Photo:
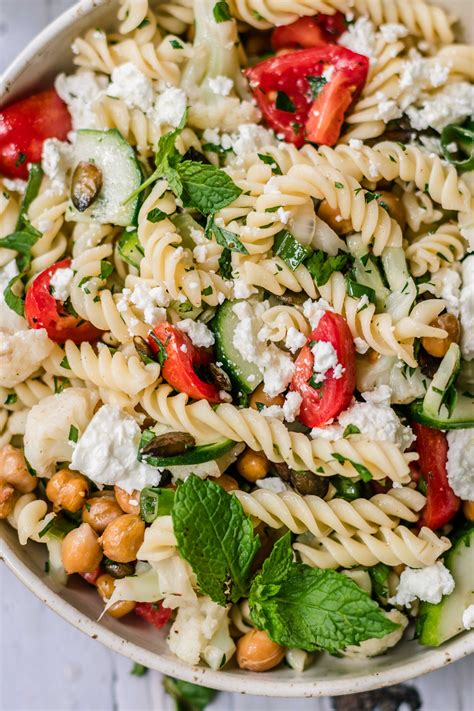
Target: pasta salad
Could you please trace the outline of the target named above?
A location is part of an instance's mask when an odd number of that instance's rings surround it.
[[[357,659],[382,654],[399,642],[410,625],[420,644],[436,646],[474,625],[474,357],[473,48],[455,41],[455,18],[425,0],[179,0],[172,2],[120,0],[115,31],[92,28],[72,43],[73,72],[59,74],[52,86],[0,110],[0,516],[16,529],[22,546],[31,541],[47,546],[46,572],[58,586],[79,574],[103,598],[105,613],[126,623],[137,615],[166,634],[170,650],[187,663],[265,672],[284,662],[302,673],[322,651]]]

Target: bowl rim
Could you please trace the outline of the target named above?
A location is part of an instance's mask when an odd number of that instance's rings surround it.
[[[273,697],[300,698],[309,697],[334,696],[365,691],[406,681],[441,668],[474,652],[474,631],[457,636],[439,648],[427,648],[421,657],[409,660],[389,669],[338,679],[311,681],[305,681],[304,673],[298,681],[277,681],[276,671],[257,679],[197,666],[190,666],[177,658],[169,659],[129,641],[87,616],[48,587],[19,557],[3,535],[0,527],[0,558],[22,583],[52,610],[83,633],[100,642],[113,651],[154,669],[164,674],[224,691]],[[10,64],[0,78],[0,102],[6,98],[15,81],[35,56],[49,44],[64,30],[71,27],[78,18],[86,16],[100,6],[108,4],[108,0],[80,0],[43,29],[36,37],[32,39]]]

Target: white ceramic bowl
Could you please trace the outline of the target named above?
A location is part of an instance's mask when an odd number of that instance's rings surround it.
[[[440,668],[474,651],[474,632],[465,633],[436,649],[419,646],[416,641],[405,641],[384,656],[362,661],[338,659],[322,654],[303,675],[285,667],[263,674],[245,672],[236,668],[217,672],[205,667],[189,667],[169,652],[164,634],[137,620],[118,621],[106,616],[98,623],[102,605],[93,590],[80,580],[72,580],[66,588],[56,590],[44,572],[46,547],[31,543],[24,547],[19,544],[15,531],[0,521],[0,556],[17,577],[48,606],[87,635],[135,661],[172,676],[231,692],[283,697],[304,697],[347,694],[401,682]],[[50,83],[55,74],[71,66],[70,41],[89,27],[107,27],[114,23],[117,0],[84,0],[55,21],[27,46],[6,72],[0,83],[1,104],[6,103]],[[467,28],[472,28],[472,0],[445,0],[445,4],[463,18]]]

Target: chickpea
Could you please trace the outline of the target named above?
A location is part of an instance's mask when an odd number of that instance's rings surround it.
[[[224,474],[220,477],[215,479],[215,483],[228,492],[238,490],[239,486],[236,480],[232,476]]]
[[[52,503],[55,511],[63,508],[71,512],[79,511],[83,506],[89,490],[89,486],[87,480],[82,474],[66,469],[61,469],[54,474],[49,480],[46,487],[46,495]]]
[[[115,484],[114,489],[115,497],[120,507],[125,513],[134,514],[138,515],[140,511],[139,501],[140,501],[140,490],[133,490],[131,494],[116,485]]]
[[[237,470],[240,475],[249,482],[253,482],[265,478],[270,469],[270,463],[263,453],[247,449],[238,459],[236,465]]]
[[[106,602],[112,595],[115,588],[115,581],[113,577],[107,574],[99,576],[96,582],[96,586],[100,596]],[[120,618],[131,612],[135,608],[136,604],[134,601],[119,601],[115,603],[107,610],[107,614],[115,618]]]
[[[464,501],[463,504],[463,512],[466,519],[470,521],[474,521],[474,501]]]
[[[115,499],[108,496],[97,496],[87,500],[82,511],[82,520],[90,525],[97,533],[102,533],[110,522],[121,516],[123,512],[118,503]]]
[[[262,405],[266,407],[269,407],[273,405],[282,406],[284,403],[284,395],[279,395],[272,397],[265,393],[263,389],[263,384],[260,384],[255,390],[250,397],[250,407],[254,409],[259,409],[258,405]]]
[[[452,343],[458,343],[460,339],[460,325],[458,320],[454,314],[445,313],[433,320],[430,325],[436,328],[444,329],[448,334],[446,338],[430,337],[422,337],[422,347],[431,355],[438,358],[443,358]]]
[[[105,529],[100,540],[103,546],[104,554],[109,558],[114,561],[122,563],[127,563],[136,559],[137,552],[144,540],[145,524],[137,515],[131,514],[124,514],[111,522]]]
[[[13,510],[18,497],[17,493],[12,485],[3,480],[0,480],[0,519],[6,518],[11,514]]]
[[[403,230],[406,223],[406,216],[405,209],[399,197],[390,192],[383,190],[377,190],[377,194],[381,196],[376,200],[382,207],[386,207],[389,214],[400,226]]]
[[[3,480],[12,485],[15,489],[21,493],[29,493],[33,491],[37,484],[37,478],[29,473],[24,455],[20,450],[8,444],[3,447],[0,451],[0,476]]]
[[[342,218],[338,207],[332,208],[326,199],[323,199],[318,210],[318,216],[332,228],[337,234],[342,235],[350,233],[353,229],[351,220]]]
[[[272,641],[264,631],[253,629],[240,638],[237,643],[237,650],[236,654],[237,662],[240,668],[252,671],[259,672],[270,670],[281,663],[285,653],[285,649],[276,643]]]
[[[67,573],[90,573],[95,571],[99,565],[103,555],[96,532],[86,523],[82,523],[78,528],[74,529],[67,534],[63,540],[61,550],[62,562]]]

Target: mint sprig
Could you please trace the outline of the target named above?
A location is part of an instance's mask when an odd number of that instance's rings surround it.
[[[192,474],[176,491],[172,514],[174,531],[181,556],[188,561],[196,575],[198,584],[202,592],[210,597],[215,602],[224,606],[248,595],[250,579],[250,570],[253,559],[260,545],[259,537],[254,534],[250,518],[245,514],[238,499],[228,494],[216,484],[208,480],[204,481]]]
[[[375,601],[346,576],[333,570],[324,570],[293,562],[290,534],[286,533],[275,545],[271,554],[264,563],[261,571],[253,580],[249,598],[251,617],[257,628],[265,630],[271,639],[283,646],[300,648],[309,651],[324,650],[336,654],[350,645],[358,645],[366,639],[384,637],[399,626],[389,620]]]

